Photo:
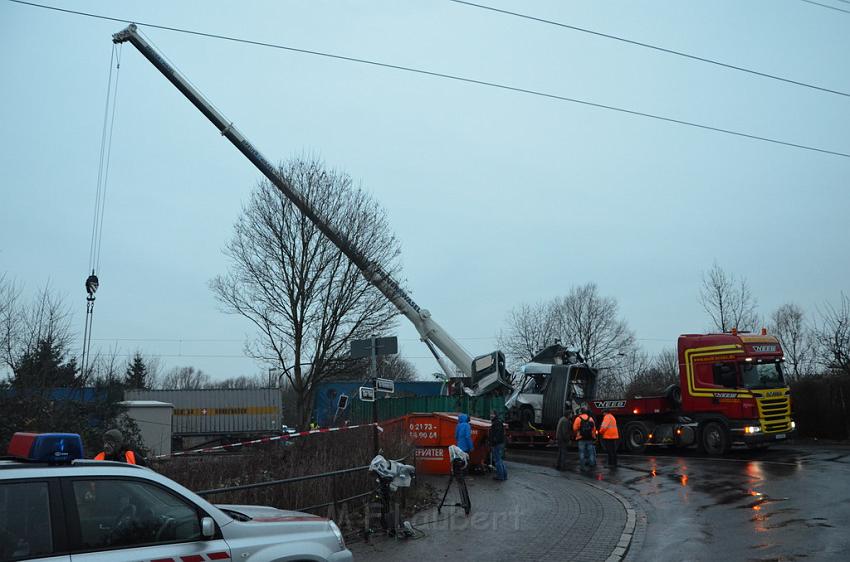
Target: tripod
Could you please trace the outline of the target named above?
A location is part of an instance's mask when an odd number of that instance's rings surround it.
[[[450,478],[442,499],[438,508],[438,514],[445,504],[446,498],[452,485],[452,483],[456,481],[461,501],[461,503],[449,504],[448,507],[462,507],[466,515],[470,514],[471,507],[471,503],[465,481],[465,472],[466,462],[458,457],[452,460],[452,465]]]

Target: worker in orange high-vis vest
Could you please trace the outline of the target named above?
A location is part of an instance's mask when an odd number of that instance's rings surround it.
[[[104,433],[103,442],[103,451],[98,454],[93,458],[96,460],[106,460],[123,462],[145,466],[145,462],[142,456],[127,448],[125,448],[123,435],[118,429],[111,429]]]
[[[604,415],[599,428],[599,436],[603,447],[607,454],[607,466],[611,468],[617,467],[617,449],[619,441],[619,435],[616,420],[611,410],[605,410]]]
[[[595,441],[597,437],[597,430],[595,421],[591,415],[587,406],[583,405],[578,416],[575,419],[573,423],[573,429],[579,452],[579,467],[582,472],[593,470],[596,464],[596,456]]]

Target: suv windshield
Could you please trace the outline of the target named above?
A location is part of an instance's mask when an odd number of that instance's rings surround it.
[[[747,388],[757,388],[780,387],[785,385],[782,371],[781,362],[777,361],[768,363],[742,362],[741,378],[743,386]]]

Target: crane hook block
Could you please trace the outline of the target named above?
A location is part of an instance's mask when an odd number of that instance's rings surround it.
[[[99,281],[97,276],[93,272],[93,274],[89,276],[86,280],[85,284],[86,290],[89,296],[93,296],[97,290],[99,286]]]

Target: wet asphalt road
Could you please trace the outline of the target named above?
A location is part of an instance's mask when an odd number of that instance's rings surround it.
[[[850,447],[789,443],[766,450],[734,452],[723,458],[707,458],[695,451],[651,450],[645,455],[621,455],[619,469],[605,469],[604,455],[599,456],[594,479],[611,484],[617,491],[636,502],[646,512],[647,524],[643,544],[630,555],[629,560],[752,560],[756,561],[827,560],[850,560]]]

